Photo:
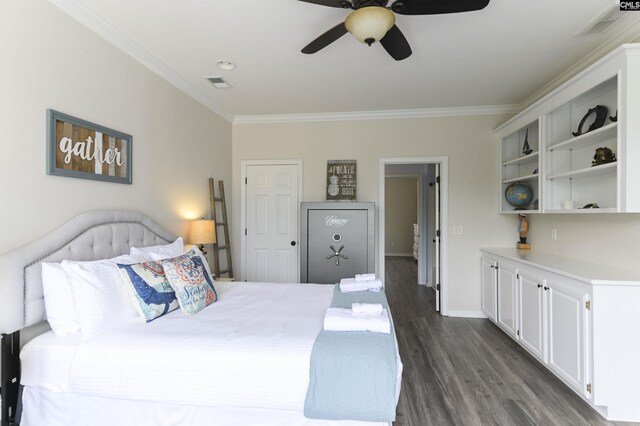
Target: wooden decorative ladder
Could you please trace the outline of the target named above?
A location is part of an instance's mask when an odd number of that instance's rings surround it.
[[[219,198],[215,194],[215,180],[210,177],[209,182],[210,195],[211,217],[215,221],[216,229],[216,242],[213,249],[214,269],[215,278],[220,278],[222,274],[228,274],[228,278],[234,278],[233,271],[231,253],[231,247],[229,234],[228,221],[223,180],[218,181],[219,191]],[[226,269],[220,271],[220,252],[224,251],[226,256]],[[222,216],[222,221],[218,222],[216,203],[220,203],[220,209]],[[220,234],[217,230],[221,227],[223,230],[224,241],[220,242]]]

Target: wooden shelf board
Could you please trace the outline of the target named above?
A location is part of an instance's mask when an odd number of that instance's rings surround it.
[[[528,214],[541,213],[541,211],[539,210],[504,210],[504,209],[499,212],[502,214]]]
[[[561,142],[548,147],[547,146],[547,151],[562,150],[566,150],[573,149],[580,145],[587,145],[605,141],[617,136],[617,122],[614,122],[595,130]]]
[[[503,180],[503,184],[511,183],[515,182],[524,181],[537,180],[539,175],[537,174],[531,174],[533,175],[528,175],[509,179]]]
[[[570,213],[573,214],[580,213],[578,214],[599,213],[613,213],[617,212],[617,208],[609,208],[587,209],[583,209],[577,208],[579,209],[554,209],[544,210],[544,213],[562,214],[566,214]]]
[[[547,176],[547,180],[577,178],[581,177],[599,175],[597,174],[613,173],[617,167],[617,162],[613,162],[597,166],[595,166],[558,174],[552,175]]]
[[[531,153],[502,163],[503,166],[513,165],[518,164],[522,164],[526,163],[533,162],[533,159],[537,159],[539,156],[539,152],[537,151]]]

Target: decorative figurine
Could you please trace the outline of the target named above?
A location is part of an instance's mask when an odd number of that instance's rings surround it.
[[[530,147],[528,140],[528,129],[527,127],[526,131],[524,143],[522,150],[523,155],[527,155],[533,152],[533,151]]]
[[[517,249],[530,250],[531,245],[527,243],[528,224],[528,220],[526,214],[519,214],[519,219],[520,221],[518,226],[519,236],[519,241],[516,245]]]
[[[598,147],[595,152],[592,163],[592,167],[608,163],[614,162],[616,161],[616,157],[612,150],[607,147]]]
[[[595,209],[599,208],[598,204],[596,203],[589,203],[582,207],[582,209]]]
[[[572,132],[572,135],[576,137],[589,132],[597,129],[603,126],[607,118],[608,113],[608,109],[606,106],[598,105],[593,108],[588,110],[587,114],[583,117],[579,124],[578,130],[576,132]],[[594,112],[596,115],[595,119],[586,132],[583,133],[582,129],[587,120]]]

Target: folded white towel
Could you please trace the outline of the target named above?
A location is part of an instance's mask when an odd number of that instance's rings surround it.
[[[354,314],[369,314],[378,315],[382,313],[383,309],[382,304],[376,303],[373,304],[369,303],[352,303],[352,310]]]
[[[340,283],[340,290],[344,293],[360,291],[373,291],[378,292],[382,287],[382,281],[380,280],[356,281],[355,278],[343,278]]]
[[[368,331],[387,334],[390,334],[390,320],[386,309],[383,309],[381,313],[376,315],[370,314],[354,314],[351,309],[333,308],[329,308],[326,313],[324,319],[324,330],[331,331]]]
[[[356,274],[355,276],[355,280],[358,281],[364,281],[375,280],[376,277],[374,273],[367,273],[365,274]]]

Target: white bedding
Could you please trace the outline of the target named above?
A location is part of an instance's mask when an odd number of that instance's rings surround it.
[[[42,335],[25,345],[21,354],[22,366],[22,383],[25,387],[24,409],[26,424],[38,424],[28,419],[37,420],[38,401],[49,401],[53,411],[80,397],[96,399],[98,407],[110,400],[125,405],[134,401],[149,401],[151,407],[185,406],[216,407],[234,412],[234,419],[241,412],[295,413],[295,417],[305,421],[302,414],[309,380],[309,359],[314,342],[322,327],[324,315],[331,302],[333,286],[308,284],[239,283],[215,283],[221,299],[193,316],[187,317],[177,310],[146,324],[137,319],[118,328],[84,340],[79,333],[58,338],[51,332]],[[398,391],[400,382],[401,365],[398,358]]]
[[[332,286],[254,283],[228,284],[217,283],[221,294],[220,300],[196,315],[187,317],[177,310],[150,323],[134,322],[84,341],[76,335],[65,338],[52,338],[46,334],[29,343],[22,352],[23,384],[47,389],[109,397],[214,406],[220,405],[229,406],[302,410],[308,382],[309,355],[318,332],[322,326],[322,318],[331,301]]]

